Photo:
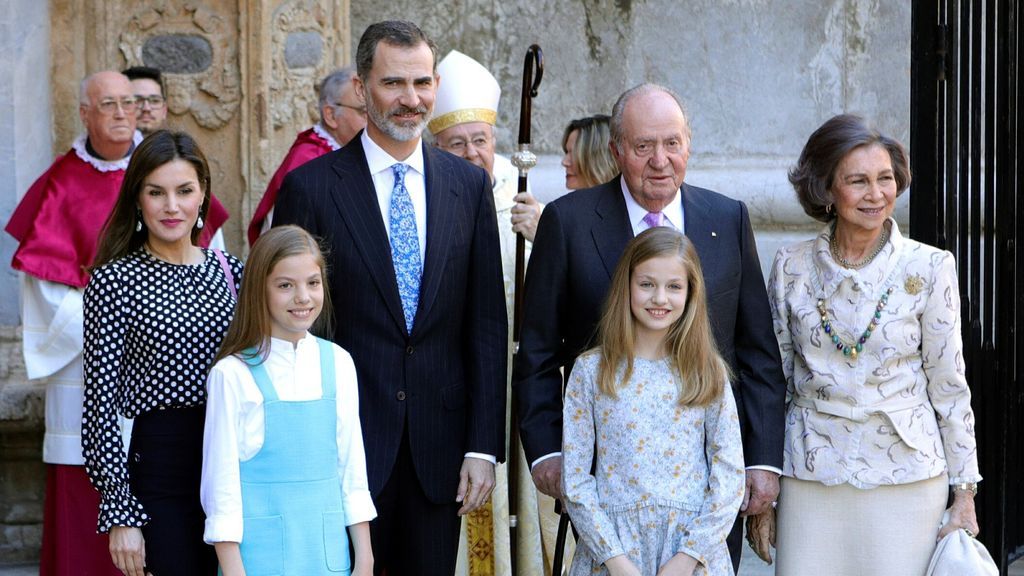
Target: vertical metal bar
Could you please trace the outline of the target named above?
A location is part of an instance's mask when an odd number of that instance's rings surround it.
[[[945,181],[946,186],[945,195],[944,231],[943,235],[944,241],[942,247],[952,252],[959,259],[958,239],[955,224],[958,213],[957,203],[959,158],[958,153],[959,106],[960,58],[959,0],[949,0],[946,10],[948,47],[950,55],[945,93],[945,142],[946,146],[944,155]]]
[[[910,193],[910,224],[909,233],[915,238],[925,243],[935,245],[940,234],[941,222],[939,210],[941,194],[940,141],[937,121],[941,116],[937,104],[942,73],[942,33],[938,18],[938,2],[920,2],[911,8],[911,127],[910,142],[913,189]]]

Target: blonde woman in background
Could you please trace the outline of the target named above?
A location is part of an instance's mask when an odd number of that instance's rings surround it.
[[[565,177],[566,189],[575,190],[593,187],[609,181],[620,173],[609,148],[610,136],[610,116],[599,114],[593,116],[572,120],[563,133],[562,146],[565,153],[561,163],[566,173]]]

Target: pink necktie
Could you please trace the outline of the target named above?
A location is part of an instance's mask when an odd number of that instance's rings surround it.
[[[663,216],[662,212],[649,212],[644,216],[643,220],[648,226],[650,228],[658,227],[663,225]]]

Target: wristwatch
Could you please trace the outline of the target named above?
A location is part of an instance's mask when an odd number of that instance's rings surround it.
[[[973,482],[966,482],[962,483],[956,483],[951,486],[953,493],[960,491],[966,492],[970,492],[972,496],[977,495],[978,491],[978,487],[977,483]]]

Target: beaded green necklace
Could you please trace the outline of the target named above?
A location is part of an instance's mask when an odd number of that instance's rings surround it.
[[[832,342],[841,353],[852,360],[856,360],[863,349],[864,345],[876,329],[882,313],[887,304],[889,296],[893,293],[894,289],[891,285],[881,296],[877,304],[873,317],[868,326],[855,344],[850,344],[843,341],[834,330],[828,315],[824,299],[818,299],[817,306],[821,319],[821,324],[826,334],[830,335]]]

